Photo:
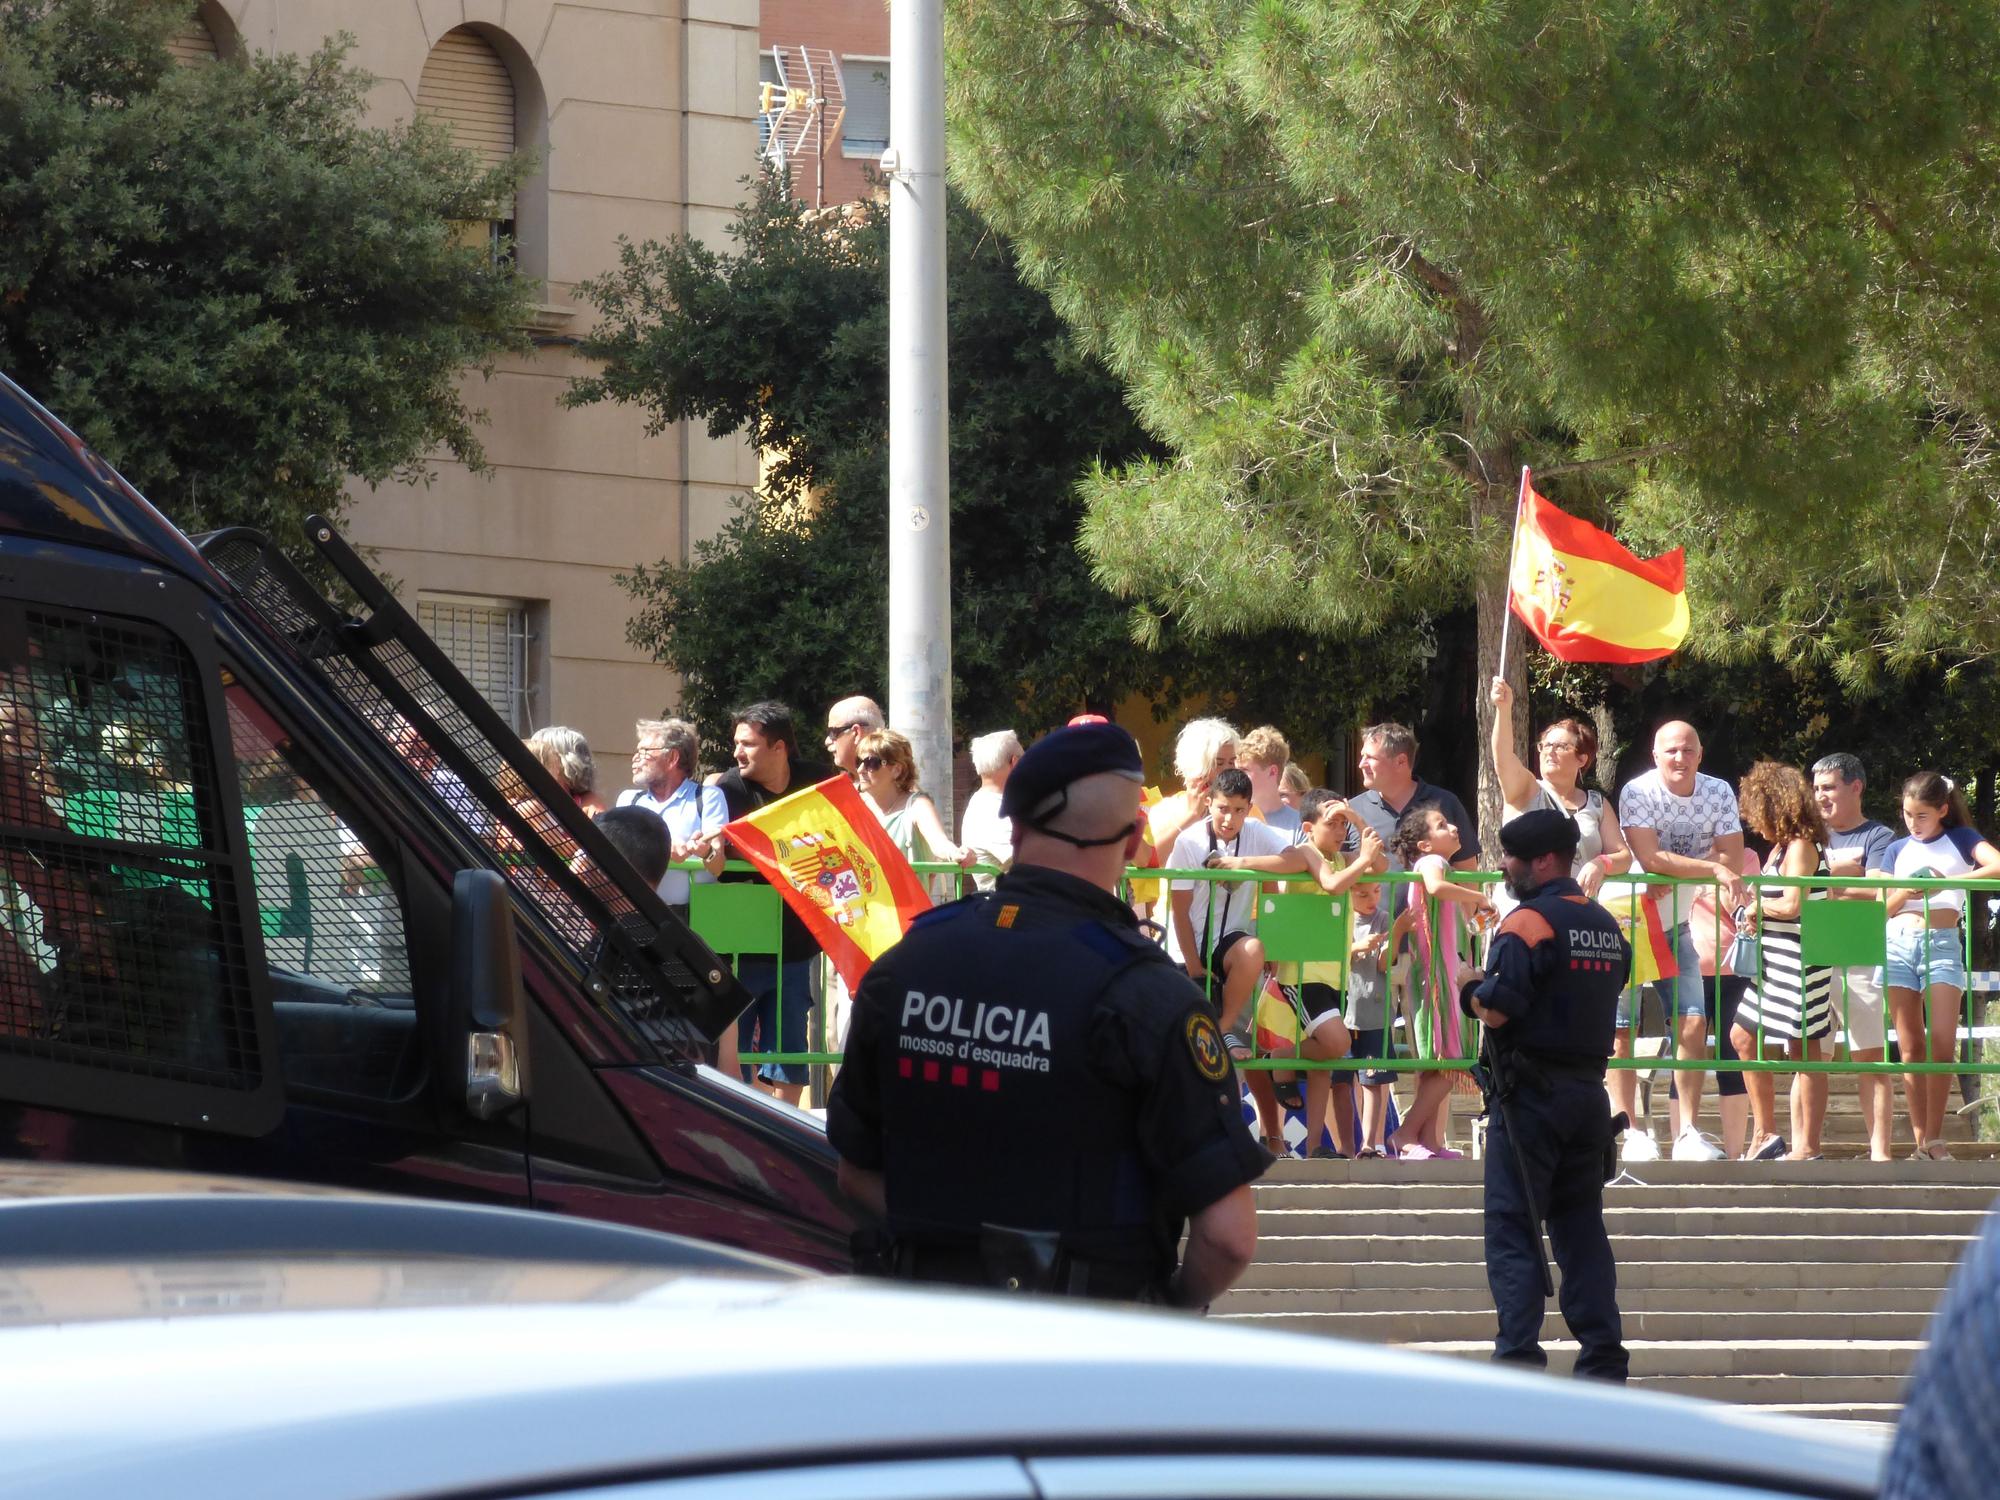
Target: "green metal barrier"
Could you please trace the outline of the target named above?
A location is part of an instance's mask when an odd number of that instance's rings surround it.
[[[1346,960],[1351,903],[1323,891],[1311,876],[1211,870],[1128,869],[1123,888],[1128,898],[1135,880],[1168,896],[1175,882],[1245,883],[1264,889],[1253,897],[1268,961],[1283,964]],[[1459,1026],[1458,1046],[1439,1048],[1434,1040],[1449,1031],[1443,1006],[1456,1013],[1457,995],[1446,993],[1443,953],[1433,951],[1427,973],[1412,974],[1407,1012],[1399,1005],[1392,978],[1387,1008],[1394,1055],[1380,1058],[1313,1059],[1289,1054],[1238,1059],[1238,1070],[1423,1071],[1468,1069],[1477,1053],[1479,1027],[1467,1018]],[[1756,1058],[1720,1056],[1717,1032],[1726,1007],[1719,977],[1706,975],[1708,1044],[1702,1056],[1614,1056],[1608,1067],[1656,1072],[1828,1073],[1845,1074],[2000,1074],[2000,1060],[1856,1061],[1846,1040],[1835,1058],[1768,1056],[1760,1025]],[[1839,1034],[1850,1032],[1852,998],[1845,970],[1882,967],[1887,955],[1887,915],[1883,900],[1807,898],[1798,917],[1803,965],[1834,968],[1840,987],[1833,1006]],[[782,901],[765,883],[717,884],[698,880],[691,890],[690,923],[718,953],[731,959],[777,953]],[[1964,881],[1854,877],[1758,875],[1744,881],[1755,893],[1792,887],[1846,891],[1915,890],[1925,920],[1936,893],[2000,893],[2000,880]],[[838,1065],[842,1054],[825,1039],[825,1007],[818,1008],[815,1049],[803,1052],[759,1051],[742,1053],[743,1064]],[[1713,953],[1723,953],[1722,903],[1714,883],[1634,873],[1609,880],[1665,892],[1681,886],[1706,890],[1714,910]],[[918,875],[946,877],[954,894],[968,893],[975,876],[998,874],[993,866],[916,862]],[[1421,884],[1421,876],[1402,872],[1368,877],[1366,883],[1387,887],[1384,904],[1392,913],[1403,904],[1397,888]],[[1950,986],[1929,984],[1927,950],[1922,1023],[1926,1036]],[[1461,922],[1461,960],[1476,966],[1486,938]],[[1638,983],[1627,986],[1629,1034],[1636,1043],[1643,1020]],[[1455,884],[1495,888],[1503,877],[1488,871],[1459,871],[1452,876]],[[1957,929],[1964,968],[1971,976],[1970,925],[1962,916]],[[1885,994],[1885,1043],[1893,1049],[1898,1037]],[[1438,900],[1424,896],[1431,932],[1440,930]],[[1969,984],[1959,995],[1960,1024],[1977,989]],[[814,999],[780,993],[780,1008]],[[1215,976],[1205,974],[1204,989],[1214,1001]],[[1397,958],[1415,948],[1413,938],[1398,946]],[[1256,990],[1246,1023],[1254,1033]],[[730,871],[752,871],[749,865],[731,861]],[[698,861],[677,866],[698,873]],[[1211,919],[1221,903],[1208,902]]]

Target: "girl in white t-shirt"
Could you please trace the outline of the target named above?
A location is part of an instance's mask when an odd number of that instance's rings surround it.
[[[1903,1060],[1910,1062],[1954,1062],[1966,979],[1962,922],[1965,894],[1962,890],[1888,890],[1887,962],[1880,973]],[[2000,877],[2000,852],[1972,826],[1962,792],[1942,773],[1924,770],[1909,777],[1902,788],[1903,819],[1910,836],[1889,846],[1886,869],[1869,869],[1870,876],[1987,879]],[[1940,1137],[1951,1081],[1950,1073],[1906,1074],[1906,1098],[1918,1159],[1951,1159]]]

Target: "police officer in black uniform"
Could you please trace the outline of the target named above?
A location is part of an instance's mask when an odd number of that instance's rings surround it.
[[[1604,908],[1586,898],[1569,874],[1580,834],[1572,817],[1543,808],[1505,823],[1500,834],[1506,883],[1522,903],[1506,916],[1491,947],[1488,972],[1470,977],[1460,991],[1463,1008],[1488,1028],[1482,1056],[1489,1084],[1485,1173],[1485,1245],[1489,1283],[1499,1317],[1494,1360],[1546,1367],[1540,1339],[1546,1304],[1540,1229],[1544,1219],[1561,1276],[1560,1306],[1580,1347],[1575,1373],[1623,1382],[1629,1367],[1616,1300],[1616,1267],[1603,1220],[1603,1185],[1612,1125],[1604,1084],[1605,1060],[1612,1050],[1616,1001],[1626,982],[1631,955],[1618,925]]]
[[[1236,1074],[1203,994],[1140,927],[1117,887],[1141,837],[1139,747],[1117,725],[1093,724],[1054,731],[1028,751],[1008,777],[1000,810],[1016,822],[1015,863],[992,890],[926,913],[872,966],[859,989],[827,1120],[845,1190],[883,1215],[887,1239],[857,1249],[860,1267],[919,1281],[1010,1287],[1097,1298],[1203,1307],[1241,1275],[1256,1247],[1251,1185],[1272,1160],[1244,1126]],[[1184,1222],[1188,1230],[1185,1260],[1174,1264]]]

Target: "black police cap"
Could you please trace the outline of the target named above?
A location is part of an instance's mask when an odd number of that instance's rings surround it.
[[[1028,749],[1014,767],[1003,788],[1000,815],[1034,827],[1036,812],[1051,818],[1061,807],[1043,807],[1077,780],[1097,774],[1114,773],[1136,782],[1143,782],[1143,763],[1139,747],[1130,733],[1115,724],[1103,723],[1064,727],[1045,736]]]
[[[1527,812],[1503,824],[1499,835],[1502,848],[1509,855],[1527,861],[1549,854],[1573,855],[1580,841],[1580,831],[1574,817],[1554,809],[1542,808]]]

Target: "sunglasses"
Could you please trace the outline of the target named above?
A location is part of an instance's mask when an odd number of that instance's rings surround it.
[[[866,726],[858,722],[828,729],[824,739],[824,743],[831,744],[847,734],[861,730]]]
[[[880,769],[885,763],[884,759],[880,756],[871,754],[860,757],[857,762],[858,768],[871,771]]]

